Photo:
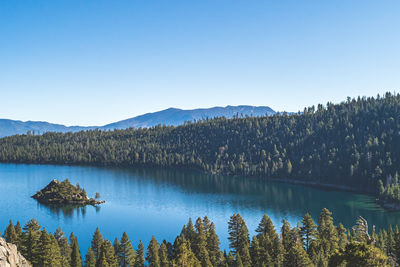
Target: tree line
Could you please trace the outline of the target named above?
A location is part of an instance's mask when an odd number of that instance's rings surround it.
[[[126,232],[112,243],[103,237],[97,227],[85,256],[81,254],[77,238],[72,232],[68,239],[59,227],[54,233],[47,232],[45,228],[41,227],[35,219],[28,221],[22,229],[19,221],[14,225],[11,220],[5,230],[3,236],[7,242],[16,244],[20,252],[33,266],[110,267],[142,267],[146,266],[157,267],[191,266],[206,267],[213,266],[217,267],[284,266],[290,267],[315,266],[398,266],[400,262],[400,231],[397,226],[376,233],[374,227],[368,229],[368,222],[361,217],[357,221],[356,225],[351,229],[345,229],[342,224],[334,225],[332,214],[328,209],[322,209],[317,225],[308,213],[293,227],[283,218],[279,234],[268,215],[264,215],[256,230],[256,234],[250,239],[248,229],[244,220],[239,214],[233,214],[228,223],[230,249],[228,252],[220,250],[220,242],[215,230],[214,224],[206,217],[197,219],[193,225],[191,218],[172,244],[164,240],[160,244],[153,236],[146,249],[141,241],[135,250]]]
[[[208,172],[229,175],[253,176],[344,186],[360,191],[379,194],[380,180],[385,188],[398,186],[393,178],[400,170],[400,95],[387,93],[383,96],[350,98],[341,103],[312,106],[297,114],[278,114],[273,116],[257,117],[214,118],[174,127],[158,126],[147,129],[132,129],[108,131],[93,130],[74,133],[46,133],[42,135],[17,135],[0,139],[0,162],[97,165],[108,166],[124,166],[143,165],[191,168]],[[391,188],[385,194],[395,201],[400,199]]]

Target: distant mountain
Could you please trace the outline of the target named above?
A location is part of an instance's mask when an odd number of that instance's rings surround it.
[[[46,122],[36,121],[25,121],[27,122],[5,119],[0,119],[0,137],[3,137],[18,134],[25,134],[30,131],[33,134],[42,134],[46,132],[75,132],[83,130],[98,129],[106,130],[121,129],[125,129],[130,127],[139,128],[146,128],[161,124],[162,125],[171,125],[175,126],[180,125],[187,121],[191,121],[217,117],[222,117],[231,118],[237,114],[239,116],[262,116],[275,114],[276,112],[270,108],[265,106],[258,107],[241,105],[242,106],[235,106],[217,107],[202,109],[185,110],[172,108],[152,113],[149,113],[135,117],[113,123],[102,126],[91,126],[87,127],[77,126],[67,126],[59,124],[54,124]]]
[[[242,106],[235,106],[217,107],[202,109],[185,110],[173,108],[171,108],[157,112],[144,114],[139,116],[103,126],[104,129],[123,129],[131,127],[139,128],[143,128],[155,126],[159,124],[176,126],[182,124],[187,121],[201,120],[202,119],[220,117],[233,118],[236,114],[239,116],[262,116],[275,114],[276,112],[270,108],[265,106],[258,107],[241,105]]]
[[[38,121],[26,121],[26,122],[15,120],[4,119],[0,119],[0,137],[8,136],[18,134],[25,134],[30,131],[33,134],[41,134],[47,132],[74,132],[82,130],[93,129],[97,127],[86,127],[74,126],[68,127],[64,125]]]

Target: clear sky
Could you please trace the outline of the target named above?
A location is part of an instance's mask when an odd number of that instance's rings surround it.
[[[188,109],[204,107],[246,104],[251,105],[266,105],[276,110],[298,111],[309,105],[346,100],[347,96],[376,96],[379,92],[400,91],[400,1],[361,0],[357,1],[287,1],[227,0],[99,1],[49,0],[19,1],[0,1],[0,118],[25,120],[42,120],[70,125],[101,125],[145,113],[172,107]]]

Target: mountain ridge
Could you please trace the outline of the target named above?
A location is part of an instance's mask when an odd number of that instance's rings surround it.
[[[177,126],[183,124],[188,121],[195,121],[208,118],[223,117],[231,118],[236,115],[251,116],[259,116],[272,115],[276,113],[274,110],[267,106],[257,106],[245,105],[233,106],[229,105],[224,107],[219,106],[208,108],[189,109],[189,110],[174,108],[173,107],[159,111],[147,113],[101,126],[66,126],[62,124],[52,123],[44,121],[34,121],[30,120],[26,121],[6,119],[0,119],[0,138],[17,134],[42,134],[46,132],[76,132],[84,130],[92,130],[96,129],[105,130],[124,129],[132,127],[137,128],[148,128],[158,125]]]

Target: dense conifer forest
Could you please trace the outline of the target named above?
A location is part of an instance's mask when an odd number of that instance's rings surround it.
[[[360,217],[353,228],[349,230],[345,229],[342,224],[335,225],[330,210],[323,209],[316,224],[308,213],[303,218],[294,228],[286,220],[282,220],[280,231],[276,230],[270,218],[265,214],[261,220],[255,234],[251,239],[244,219],[238,214],[233,214],[228,223],[230,251],[221,251],[219,239],[215,231],[215,226],[207,217],[199,218],[194,222],[190,219],[173,243],[165,241],[159,242],[153,236],[146,248],[140,240],[136,249],[125,231],[120,239],[112,241],[104,239],[98,227],[93,235],[91,245],[86,252],[80,250],[77,238],[72,232],[68,239],[59,227],[55,233],[50,233],[40,226],[36,220],[32,219],[22,228],[19,222],[14,225],[11,220],[3,235],[7,242],[15,244],[27,260],[31,262],[34,267],[40,266],[103,267],[110,266],[159,267],[182,266],[197,266],[201,267],[218,266],[240,267],[245,266],[284,266],[288,267],[317,266],[398,266],[400,262],[400,231],[397,227],[375,233],[374,227],[368,228],[368,222]]]
[[[388,93],[384,96],[350,99],[339,104],[329,103],[325,106],[321,105],[305,108],[303,112],[289,115],[285,113],[272,116],[256,117],[215,118],[174,127],[157,126],[149,129],[133,129],[109,131],[92,130],[75,133],[48,133],[36,136],[30,135],[18,135],[0,139],[0,162],[67,164],[110,165],[116,166],[149,165],[192,168],[208,172],[230,175],[259,176],[311,183],[344,186],[360,191],[379,194],[382,201],[398,202],[400,195],[397,176],[399,171],[400,161],[400,95]]]

